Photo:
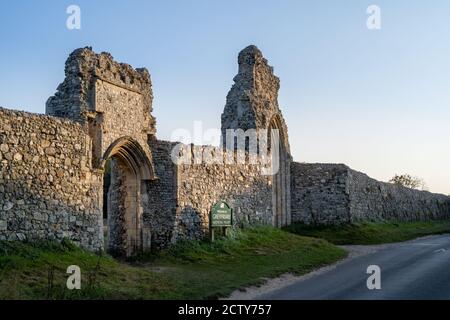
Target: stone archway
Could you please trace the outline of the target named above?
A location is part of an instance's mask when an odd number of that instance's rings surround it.
[[[145,193],[145,184],[142,182],[149,179],[153,176],[150,169],[149,161],[140,145],[135,141],[127,136],[119,139],[110,146],[105,153],[102,159],[102,167],[105,168],[105,172],[109,172],[109,182],[104,189],[107,193],[103,204],[106,217],[105,222],[105,236],[107,240],[105,244],[105,249],[114,256],[130,257],[139,253],[149,245],[146,240],[148,231],[143,226],[143,219],[142,194]],[[104,181],[107,181],[105,174]]]
[[[278,169],[271,178],[272,184],[272,199],[273,225],[279,227],[291,224],[290,223],[290,162],[289,147],[287,143],[287,134],[284,129],[283,123],[280,115],[276,114],[271,119],[269,123],[268,130],[270,145],[272,149],[272,163]]]

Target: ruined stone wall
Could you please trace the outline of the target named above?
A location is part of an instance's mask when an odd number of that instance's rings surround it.
[[[151,249],[156,249],[165,247],[176,240],[173,236],[175,228],[175,219],[177,207],[177,167],[171,160],[171,152],[176,143],[158,140],[152,137],[149,142],[153,157],[156,177],[156,180],[145,181],[145,191],[143,195],[143,217],[144,227],[148,232],[150,239],[146,242],[151,244]]]
[[[102,248],[101,217],[101,191],[102,185],[100,175],[91,169],[90,152],[91,140],[78,124],[51,117],[9,110],[0,108],[0,240],[62,239],[67,238],[84,247],[94,250]]]
[[[384,183],[371,178],[365,174],[349,169],[347,182],[350,201],[350,210],[353,221],[371,220],[378,221],[387,220],[410,221],[420,221],[450,219],[450,197],[440,194],[435,194],[425,191],[419,191],[388,183]]]
[[[302,222],[308,224],[338,224],[350,222],[349,207],[350,209],[349,197],[347,193],[348,166],[337,164],[308,164],[293,162],[291,165],[291,210],[293,222]]]
[[[450,198],[444,195],[415,190],[375,180],[342,164],[310,164],[292,163],[291,168],[292,179],[291,184],[292,218],[294,222],[301,222],[309,224],[336,224],[351,223],[361,221],[424,221],[450,218]]]
[[[153,154],[157,179],[146,183],[147,194],[144,203],[144,223],[152,232],[152,246],[162,247],[181,239],[201,239],[209,234],[209,216],[212,205],[221,200],[227,202],[234,210],[234,223],[238,226],[250,224],[273,224],[271,176],[261,175],[261,164],[250,164],[247,157],[247,164],[224,164],[226,153],[220,153],[223,149],[207,146],[180,145],[176,143],[156,140],[150,140],[150,144]],[[202,156],[217,159],[215,163],[207,163],[201,160]],[[171,156],[172,152],[184,161],[175,163]]]
[[[208,164],[201,160],[202,155],[206,154],[206,158],[215,158],[225,150],[208,146],[183,146],[177,155],[182,158],[187,155],[193,156],[188,163],[173,163],[170,153],[177,144],[158,140],[148,137],[157,179],[145,182],[146,190],[144,197],[144,225],[151,232],[152,246],[162,247],[179,239],[198,239],[205,236],[209,229],[209,216],[212,205],[221,200],[225,201],[233,208],[236,225],[261,223],[279,226],[290,223],[290,194],[289,189],[291,157],[289,151],[287,128],[278,105],[279,80],[258,48],[250,46],[240,52],[238,59],[239,67],[238,75],[234,79],[234,84],[229,93],[222,117],[222,131],[225,135],[227,129],[241,130],[280,129],[281,135],[280,174],[273,176],[262,175],[262,163],[227,163],[223,156],[218,162]],[[231,151],[235,157],[236,151]]]
[[[222,149],[208,146],[194,146],[190,151],[188,147],[180,152],[182,158],[185,152],[190,153],[196,156],[191,158],[191,164],[182,164],[177,166],[177,199],[178,205],[175,220],[176,227],[174,237],[199,238],[207,234],[209,226],[209,216],[212,205],[221,200],[227,202],[233,210],[234,224],[238,226],[249,224],[273,224],[272,191],[272,176],[261,175],[261,164],[250,164],[248,158],[245,164],[236,163],[226,164],[226,154],[222,153]],[[221,163],[214,164],[200,163],[194,158],[202,154],[213,159],[223,159]]]

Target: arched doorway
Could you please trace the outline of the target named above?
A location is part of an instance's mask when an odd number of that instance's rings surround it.
[[[104,200],[103,204],[104,220],[104,228],[105,250],[114,256],[131,257],[143,251],[144,247],[149,246],[146,242],[148,231],[144,231],[143,225],[142,208],[142,195],[145,191],[145,183],[142,182],[151,178],[152,176],[150,169],[149,161],[139,144],[131,138],[125,137],[118,140],[109,147],[104,156],[102,161],[102,165],[104,169]]]
[[[271,158],[272,166],[275,170],[275,171],[271,178],[272,184],[272,201],[273,225],[277,227],[285,226],[290,224],[290,162],[289,147],[287,143],[287,133],[286,133],[280,116],[278,115],[273,116],[269,124],[268,130],[272,160]]]

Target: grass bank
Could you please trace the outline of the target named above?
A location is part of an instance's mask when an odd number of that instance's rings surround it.
[[[302,224],[294,224],[285,228],[285,230],[300,235],[324,239],[334,244],[339,245],[353,244],[366,245],[400,242],[409,240],[423,236],[439,234],[450,233],[450,221],[435,221],[431,222],[371,223],[363,223],[350,225],[336,226],[325,226],[319,227],[309,226]]]
[[[231,238],[211,243],[201,241],[180,243],[172,248],[157,255],[146,256],[132,263],[120,262],[104,255],[97,255],[80,249],[69,242],[59,244],[51,242],[30,243],[0,242],[0,299],[203,299],[224,296],[241,287],[261,283],[265,278],[274,277],[286,272],[302,274],[324,265],[332,263],[347,256],[345,251],[323,240],[305,237],[268,227],[257,227],[234,233]],[[82,273],[82,289],[70,291],[66,288],[67,275],[66,270],[69,265],[79,265]]]

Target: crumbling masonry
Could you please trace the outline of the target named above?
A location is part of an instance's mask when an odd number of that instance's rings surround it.
[[[156,136],[156,123],[152,113],[152,91],[150,75],[146,69],[134,69],[126,64],[118,64],[109,53],[96,54],[89,48],[78,49],[69,56],[65,68],[66,78],[46,104],[46,116],[0,108],[0,240],[69,239],[83,247],[93,250],[106,249],[114,254],[129,256],[145,250],[162,248],[180,239],[200,239],[209,233],[209,208],[218,201],[224,199],[234,210],[236,227],[251,224],[267,224],[279,227],[295,222],[322,224],[339,224],[367,220],[415,220],[446,219],[450,217],[450,199],[446,196],[407,189],[376,181],[343,165],[325,164],[301,164],[292,161],[286,124],[278,105],[279,80],[256,46],[248,46],[239,55],[239,70],[228,96],[222,118],[222,130],[224,138],[226,129],[278,130],[280,134],[279,169],[275,175],[262,175],[262,163],[228,164],[197,163],[194,157],[187,163],[175,163],[171,156],[177,143],[158,140]],[[195,153],[222,158],[225,147],[183,146],[178,151],[180,156]]]

